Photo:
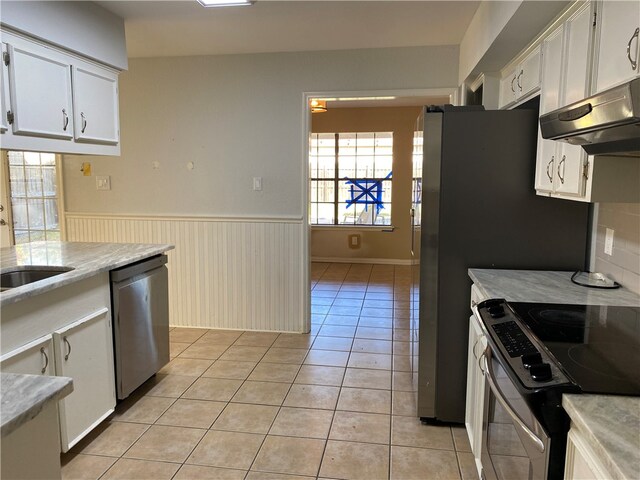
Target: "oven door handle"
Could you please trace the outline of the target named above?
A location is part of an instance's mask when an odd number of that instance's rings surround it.
[[[540,453],[544,453],[545,449],[544,442],[533,432],[513,409],[509,403],[504,397],[497,385],[497,381],[491,364],[491,348],[488,346],[481,356],[482,361],[484,365],[485,376],[494,395],[510,416],[519,426],[531,440],[535,445],[537,449]]]

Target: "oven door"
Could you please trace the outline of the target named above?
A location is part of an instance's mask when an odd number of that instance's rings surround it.
[[[479,360],[484,373],[486,398],[484,412],[481,453],[482,473],[483,478],[489,480],[543,480],[547,479],[550,438],[536,419],[525,400],[518,391],[497,358],[493,353],[489,345]]]

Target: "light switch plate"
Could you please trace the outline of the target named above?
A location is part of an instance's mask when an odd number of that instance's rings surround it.
[[[608,255],[613,255],[614,230],[612,229],[607,228],[605,236],[604,253]]]
[[[262,189],[262,177],[253,177],[253,190],[256,191],[261,191]]]
[[[110,180],[110,176],[96,176],[96,189],[99,190],[111,190]]]

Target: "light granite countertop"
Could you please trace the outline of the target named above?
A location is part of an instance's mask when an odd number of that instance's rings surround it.
[[[70,242],[35,242],[0,249],[0,263],[2,273],[26,266],[55,267],[72,267],[73,270],[42,280],[18,287],[10,289],[0,293],[0,306],[7,305],[92,276],[107,271],[127,265],[164,252],[173,249],[172,245],[164,244],[91,243]]]
[[[640,306],[640,296],[623,287],[616,289],[604,289],[588,288],[573,284],[570,280],[573,272],[521,270],[477,269],[471,268],[468,273],[474,284],[486,298],[504,298],[506,301],[598,305]]]
[[[65,397],[73,391],[72,378],[65,377],[0,373],[0,389],[2,393],[0,400],[0,431],[1,437],[5,437],[30,420],[37,416],[49,403]]]
[[[616,479],[637,479],[640,471],[640,397],[564,394],[562,402],[563,407],[572,420],[572,427],[580,431],[583,437],[606,469]]]

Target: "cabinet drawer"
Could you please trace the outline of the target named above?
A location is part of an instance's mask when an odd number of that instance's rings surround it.
[[[12,351],[0,357],[0,371],[4,373],[28,374],[33,375],[54,375],[55,371],[52,339],[52,335],[46,335]]]

